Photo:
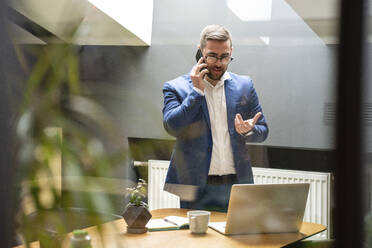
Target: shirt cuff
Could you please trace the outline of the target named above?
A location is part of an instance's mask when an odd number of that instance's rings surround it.
[[[254,132],[254,126],[253,129],[250,131],[244,134],[239,134],[244,137],[248,137],[252,135]]]
[[[192,88],[198,93],[203,96],[205,95],[203,91],[198,88],[194,87]]]
[[[243,135],[247,137],[253,134],[254,133],[253,129],[252,131],[247,132],[249,133],[247,133]]]

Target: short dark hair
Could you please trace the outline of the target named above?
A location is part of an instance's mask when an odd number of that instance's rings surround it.
[[[214,40],[225,41],[229,40],[230,41],[230,45],[232,46],[231,33],[223,26],[215,24],[213,24],[205,27],[202,31],[200,37],[200,49],[203,50],[203,49],[206,45],[207,40]]]

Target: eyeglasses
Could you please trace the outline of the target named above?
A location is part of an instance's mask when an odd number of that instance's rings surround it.
[[[212,64],[216,63],[219,59],[223,65],[226,65],[230,63],[233,59],[233,57],[229,56],[218,57],[211,55],[207,55],[206,57],[205,55],[206,62]]]

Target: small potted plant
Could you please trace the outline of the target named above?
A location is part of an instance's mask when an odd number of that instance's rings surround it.
[[[148,205],[141,200],[145,197],[147,191],[146,188],[147,185],[144,179],[139,179],[139,181],[135,187],[131,188],[127,188],[128,193],[129,191],[130,197],[129,202],[123,214],[122,215],[125,220],[127,224],[127,233],[135,233],[137,234],[142,233],[146,233],[147,231],[146,225],[152,216],[148,209]]]

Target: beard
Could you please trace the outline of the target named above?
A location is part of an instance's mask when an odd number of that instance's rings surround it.
[[[221,78],[224,74],[227,69],[228,68],[213,66],[209,66],[211,67],[208,67],[209,72],[207,74],[208,77],[213,80],[220,80]],[[219,71],[213,71],[217,69]]]

